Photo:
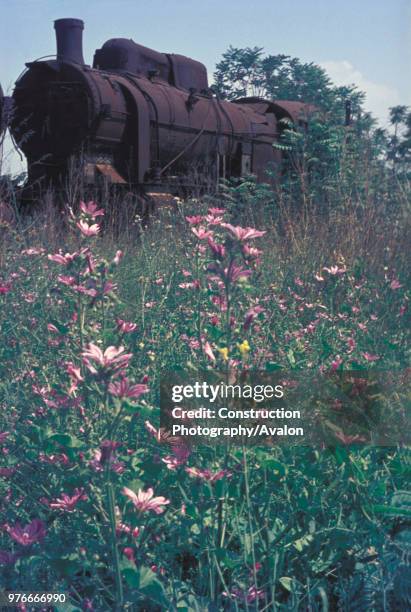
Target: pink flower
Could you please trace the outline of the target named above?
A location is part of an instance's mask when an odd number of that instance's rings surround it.
[[[100,228],[99,224],[94,224],[90,225],[86,222],[81,220],[82,221],[77,222],[77,226],[80,230],[83,235],[88,237],[95,236],[99,233],[100,229]]]
[[[256,259],[262,254],[262,250],[252,247],[246,243],[247,244],[244,244],[242,249],[245,257],[247,258]]]
[[[115,451],[121,446],[121,442],[116,441],[108,439],[102,441],[100,445],[100,449],[102,453],[101,458],[101,462],[104,463],[109,460],[115,455]]]
[[[216,359],[210,344],[207,340],[203,345],[203,349],[205,354],[211,361],[215,361]]]
[[[0,477],[7,478],[11,477],[16,471],[16,467],[0,467]]]
[[[351,338],[348,338],[347,342],[349,349],[348,353],[349,352],[351,353],[355,348],[356,347],[356,343],[354,339],[354,338],[349,337]]]
[[[113,263],[116,265],[118,265],[120,261],[123,256],[123,252],[121,250],[117,250],[115,256],[113,260]]]
[[[212,215],[221,215],[226,213],[225,209],[218,208],[214,207],[212,207],[208,209],[209,214]]]
[[[98,369],[103,370],[110,370],[113,372],[123,369],[128,366],[129,362],[132,357],[132,353],[124,354],[124,347],[119,347],[109,346],[104,352],[96,345],[90,342],[88,346],[82,353],[84,363],[91,373],[96,374],[98,373]]]
[[[31,522],[23,527],[17,522],[14,527],[8,526],[7,530],[11,538],[23,546],[27,546],[39,541],[43,539],[46,535],[46,531],[44,523],[39,519],[35,519]]]
[[[221,227],[222,227],[230,231],[233,236],[238,240],[242,242],[248,240],[256,238],[261,237],[265,235],[266,231],[260,231],[253,228],[248,227],[244,228],[240,226],[234,226],[228,223],[221,223]]]
[[[105,471],[104,470],[108,460],[110,470],[118,474],[124,473],[125,468],[124,463],[117,459],[114,452],[108,452],[107,449],[103,449],[103,453],[99,448],[94,453],[93,459],[89,460],[89,465],[94,471],[99,472]]]
[[[216,216],[209,214],[207,215],[206,215],[204,219],[207,224],[212,225],[219,225],[223,221],[223,217],[221,216]]]
[[[53,509],[60,509],[64,511],[70,512],[74,511],[75,507],[80,500],[85,500],[88,498],[84,493],[84,488],[75,488],[72,497],[65,493],[62,493],[61,497],[49,503],[49,507]]]
[[[319,274],[315,274],[314,276],[317,281],[321,282],[325,280],[324,277]]]
[[[74,276],[60,275],[58,277],[58,281],[63,284],[69,286],[73,286],[75,283],[76,282]]]
[[[206,469],[193,468],[187,467],[185,471],[191,476],[196,477],[202,480],[205,480],[211,483],[215,482],[227,476],[228,478],[232,474],[228,471],[223,469],[218,471],[214,473],[210,470]]]
[[[130,562],[136,563],[135,557],[134,554],[134,550],[130,547],[126,547],[123,549],[123,553]]]
[[[7,294],[10,290],[11,292],[11,283],[7,282],[3,284],[1,282],[0,285],[0,295],[3,294]]]
[[[144,384],[136,384],[134,385],[130,384],[127,378],[123,378],[119,381],[115,382],[111,382],[108,386],[108,390],[111,395],[121,398],[127,397],[128,398],[138,398],[149,390],[148,386]]]
[[[208,272],[216,273],[217,276],[210,276],[210,280],[215,281],[221,283],[220,279],[228,280],[234,283],[240,280],[243,280],[252,275],[252,270],[246,268],[231,261],[228,267],[223,268],[217,264],[210,264],[208,268]],[[224,299],[219,296],[213,296],[212,300],[214,304]]]
[[[168,455],[164,458],[162,460],[166,465],[168,469],[173,470],[182,465],[186,463],[191,453],[190,448],[183,444],[173,448],[173,455]]]
[[[145,422],[145,426],[148,432],[159,442],[160,440],[160,435],[161,429],[157,430],[150,422],[151,421],[146,420]]]
[[[64,256],[61,251],[59,253],[52,255],[49,254],[48,257],[49,260],[59,264],[62,265],[68,265],[72,263],[79,254],[78,252],[70,253],[66,253]]]
[[[199,289],[200,287],[201,286],[199,281],[197,280],[195,280],[191,282],[185,282],[178,284],[179,288],[186,289]]]
[[[199,224],[203,219],[203,217],[198,215],[196,216],[186,216],[186,219],[189,224],[194,225]]]
[[[130,333],[136,330],[137,328],[137,324],[130,322],[125,321],[121,319],[117,319],[117,325],[118,331],[119,331],[123,333]]]
[[[329,268],[327,267],[323,267],[323,270],[327,271],[330,275],[340,275],[345,273],[346,272],[346,268],[345,266],[340,268],[338,265],[334,265]]]
[[[81,603],[83,612],[94,612],[95,610],[95,608],[93,606],[93,601],[88,598],[84,598]]]
[[[255,586],[251,586],[248,590],[246,596],[246,600],[249,604],[257,600],[261,599],[265,597],[265,593],[264,589],[259,589]]]
[[[235,283],[237,281],[249,277],[252,273],[252,271],[242,267],[242,266],[232,263],[229,267],[224,269],[224,276],[229,280]]]
[[[366,361],[373,362],[379,360],[380,358],[379,356],[368,352],[363,352],[362,355]]]
[[[244,329],[248,329],[249,328],[251,324],[258,315],[266,310],[262,307],[258,305],[257,305],[251,308],[246,312],[244,324]]]
[[[69,465],[70,464],[67,455],[64,454],[50,455],[49,456],[42,453],[40,453],[39,456],[39,460],[44,463],[55,464]]]
[[[83,376],[81,374],[80,368],[75,367],[75,365],[71,362],[67,362],[65,365],[66,371],[71,378],[78,382],[80,382],[84,380]]]
[[[191,230],[196,237],[200,240],[202,240],[207,239],[212,237],[212,232],[202,227],[197,228],[192,228],[192,230]]]
[[[265,593],[264,589],[259,589],[255,586],[251,586],[247,591],[245,591],[236,586],[234,586],[229,594],[225,591],[222,593],[225,597],[229,597],[235,600],[239,600],[244,602],[251,603],[255,602],[255,601],[265,597]]]
[[[105,214],[103,209],[98,209],[98,205],[93,201],[89,201],[88,203],[81,201],[80,204],[80,210],[85,214],[93,218],[94,219],[99,216],[104,216],[104,213]]]
[[[137,494],[125,486],[122,490],[123,494],[127,496],[132,502],[135,508],[140,512],[151,511],[157,514],[163,513],[165,509],[163,506],[169,505],[170,501],[164,497],[153,497],[154,493],[152,487],[145,491],[140,488]]]
[[[343,362],[343,360],[338,354],[335,359],[332,361],[331,366],[332,371],[336,371],[341,365]]]
[[[136,538],[138,537],[140,533],[140,529],[138,527],[132,528],[129,526],[123,523],[119,522],[116,527],[116,533],[117,535],[121,535],[121,533],[124,533],[132,535],[132,537]]]
[[[81,374],[81,370],[77,367],[71,362],[67,362],[65,365],[66,371],[69,376],[71,380],[71,385],[69,390],[69,394],[72,394],[78,388],[78,383],[83,381],[85,379]]]
[[[226,251],[224,246],[215,242],[214,241],[211,237],[209,238],[208,239],[208,244],[213,253],[217,259],[223,259]]]
[[[0,565],[9,565],[14,564],[18,557],[18,555],[17,554],[2,550],[0,550]]]
[[[401,288],[403,286],[397,279],[393,279],[390,284],[390,288],[394,290]]]
[[[41,255],[45,253],[45,249],[42,247],[33,247],[26,249],[22,250],[22,254],[30,256],[37,255]]]
[[[156,429],[147,419],[144,424],[147,430],[159,444],[165,443],[169,443],[170,445],[181,444],[180,438],[172,436],[168,431],[163,428]]]

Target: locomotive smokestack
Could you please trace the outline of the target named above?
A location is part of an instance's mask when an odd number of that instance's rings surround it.
[[[84,65],[82,46],[82,32],[84,28],[84,24],[82,20],[78,19],[65,18],[54,21],[54,25],[56,33],[57,51],[57,60],[64,62],[71,62]]]

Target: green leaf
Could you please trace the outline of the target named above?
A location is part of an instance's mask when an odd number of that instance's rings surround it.
[[[411,517],[411,508],[402,507],[398,507],[387,505],[377,504],[372,506],[371,505],[372,510],[376,513],[394,516],[404,516]]]
[[[287,591],[292,592],[293,588],[293,579],[290,577],[288,577],[284,576],[279,579],[280,584],[284,587]]]
[[[162,590],[162,585],[158,580],[156,575],[150,568],[142,566],[139,571],[139,589],[142,590],[146,589],[156,583],[158,583]]]
[[[52,442],[64,447],[69,448],[79,448],[84,446],[83,442],[80,439],[73,435],[65,434],[51,434],[47,439],[47,441]]]
[[[293,542],[293,546],[297,549],[296,550],[300,552],[314,540],[314,538],[312,534],[308,534]]]
[[[258,462],[262,468],[272,471],[277,475],[281,476],[285,476],[287,471],[285,466],[280,462],[274,458],[268,453],[262,450],[256,450],[256,457]]]
[[[67,557],[59,558],[49,559],[50,566],[59,574],[65,577],[70,577],[72,576],[82,569],[84,569],[80,563],[77,555],[71,555]]]
[[[123,559],[121,563],[121,572],[125,580],[130,587],[138,590],[143,595],[159,603],[164,604],[166,603],[166,599],[163,586],[157,577],[157,576],[150,568],[143,566],[137,569],[133,563],[127,559]]]
[[[397,490],[393,495],[391,501],[392,505],[398,508],[402,508],[411,509],[411,491],[403,490]]]
[[[283,369],[283,368],[280,364],[273,362],[267,362],[265,368],[268,371],[274,371]]]

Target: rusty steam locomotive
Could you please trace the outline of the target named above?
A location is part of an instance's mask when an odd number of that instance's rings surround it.
[[[57,53],[55,59],[38,60],[26,64],[27,69],[15,84],[10,129],[15,141],[26,156],[28,164],[28,182],[59,182],[67,174],[70,160],[81,159],[81,170],[86,183],[94,185],[103,179],[113,183],[138,186],[145,189],[175,190],[194,181],[211,181],[254,173],[261,180],[269,162],[281,161],[281,153],[272,146],[278,140],[283,118],[295,123],[306,121],[311,107],[299,102],[265,100],[251,97],[228,102],[218,99],[209,86],[205,65],[182,55],[160,53],[123,38],[110,39],[95,52],[92,68],[84,63],[82,48],[83,21],[76,19],[60,19],[55,22]]]

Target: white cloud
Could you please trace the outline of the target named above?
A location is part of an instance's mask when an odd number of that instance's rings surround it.
[[[358,88],[366,94],[365,108],[373,114],[380,122],[383,127],[388,127],[388,108],[402,103],[401,102],[399,92],[395,89],[381,83],[377,83],[368,79],[347,60],[334,61],[332,60],[319,63],[321,67],[326,70],[332,81],[338,86],[355,84]]]

